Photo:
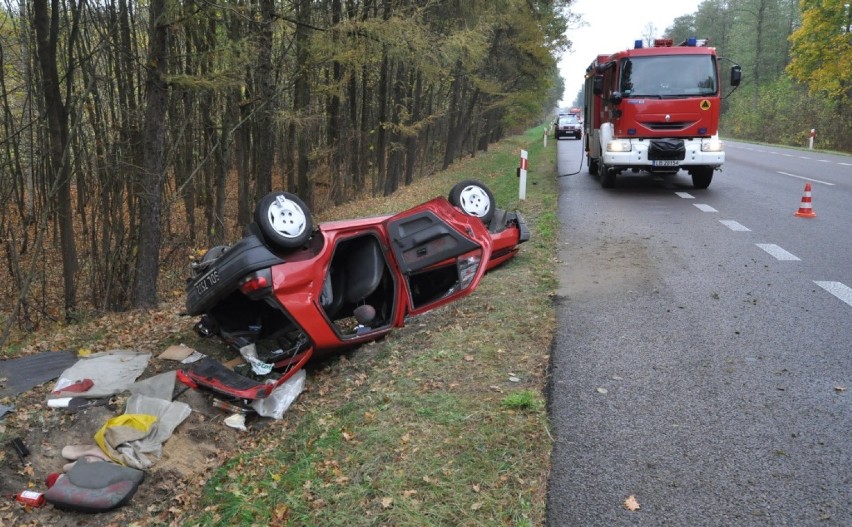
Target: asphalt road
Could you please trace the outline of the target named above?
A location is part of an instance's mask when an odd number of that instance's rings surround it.
[[[555,443],[548,501],[549,527],[622,526],[852,526],[852,157],[726,142],[727,162],[707,190],[695,190],[686,172],[664,178],[642,173],[619,176],[614,189],[603,189],[587,171],[560,179],[559,328],[551,359],[550,410]],[[565,139],[555,145],[561,175],[578,170],[582,141]],[[809,181],[816,218],[795,217]],[[640,509],[629,511],[624,502],[632,495]]]

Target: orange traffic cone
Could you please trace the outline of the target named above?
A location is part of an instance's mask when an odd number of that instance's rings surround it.
[[[815,218],[816,215],[812,208],[811,187],[810,183],[806,183],[800,207],[794,215],[798,217],[811,218]]]

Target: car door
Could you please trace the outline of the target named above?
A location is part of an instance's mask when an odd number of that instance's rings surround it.
[[[462,297],[473,291],[486,270],[486,264],[491,254],[491,236],[479,218],[466,215],[443,198],[436,198],[419,206],[387,219],[385,225],[394,259],[404,285],[409,314],[414,315],[427,311]]]

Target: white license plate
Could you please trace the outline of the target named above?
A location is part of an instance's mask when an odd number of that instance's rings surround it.
[[[676,160],[652,160],[652,166],[659,167],[664,167],[679,166],[680,161]]]

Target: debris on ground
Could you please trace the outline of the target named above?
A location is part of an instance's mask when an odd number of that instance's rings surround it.
[[[188,387],[177,366],[210,356],[185,345],[172,345],[158,355],[127,350],[114,350],[97,353],[45,352],[0,362],[0,394],[0,495],[14,499],[0,500],[0,525],[111,526],[133,517],[137,523],[154,512],[161,511],[160,520],[173,517],[176,509],[167,505],[182,490],[202,482],[239,448],[242,438],[232,427],[246,432],[264,417],[279,419],[304,388],[304,370],[274,390],[267,400],[255,401],[254,408],[238,400],[223,400],[211,392]],[[29,377],[26,383],[17,372],[21,364]],[[189,498],[183,493],[181,505]]]

